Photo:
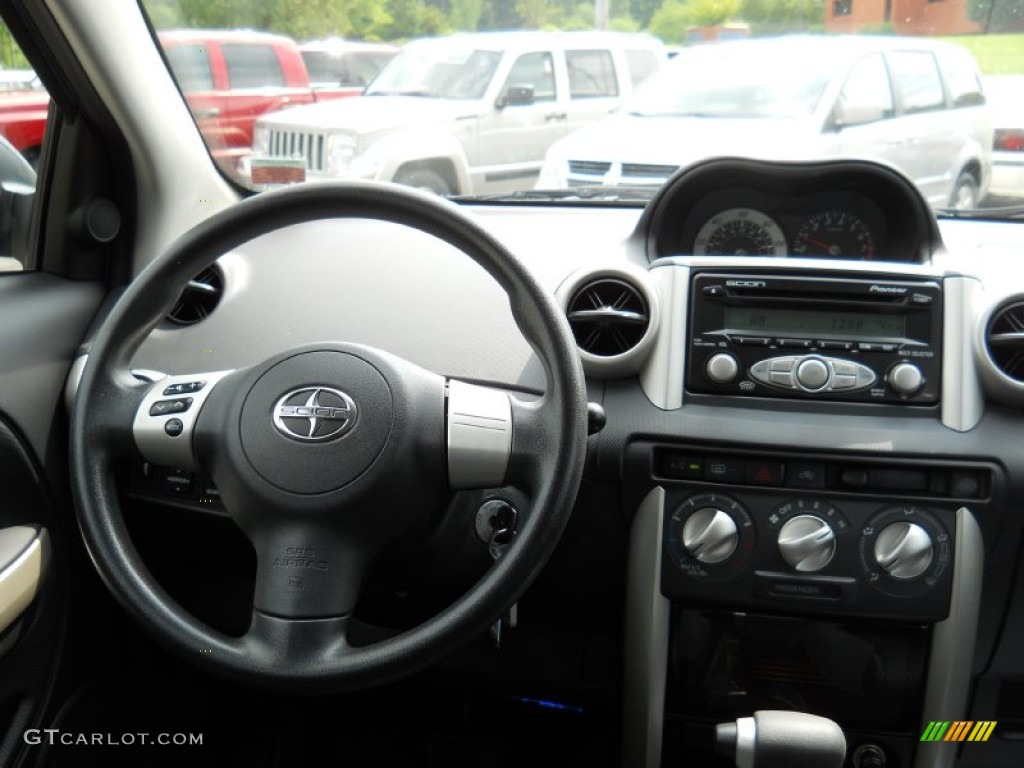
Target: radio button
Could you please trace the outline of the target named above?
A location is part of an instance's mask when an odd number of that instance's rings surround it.
[[[857,388],[857,379],[856,375],[842,374],[837,373],[834,378],[830,389],[834,391],[841,391],[855,389]]]
[[[874,384],[877,378],[874,372],[869,368],[865,366],[857,365],[857,389],[865,388]]]
[[[823,350],[837,350],[846,351],[850,350],[852,346],[851,342],[837,341],[819,341],[819,347]]]
[[[760,337],[738,336],[731,339],[736,343],[745,346],[768,346],[771,340],[765,337]]]
[[[796,388],[793,373],[773,371],[770,374],[770,383],[775,385],[792,389]]]
[[[717,384],[727,384],[733,381],[739,373],[739,367],[738,363],[734,357],[727,353],[717,353],[709,358],[706,364],[706,371],[709,378],[713,382]]]
[[[811,347],[811,340],[801,339],[780,338],[776,340],[777,346],[787,348],[799,348],[806,349]]]
[[[770,384],[771,382],[770,373],[772,360],[762,360],[755,364],[750,369],[750,375],[755,379],[765,384]]]
[[[809,391],[820,391],[826,388],[831,374],[829,366],[821,359],[812,357],[801,362],[797,368],[795,374],[796,380],[800,386]]]
[[[890,369],[887,376],[887,382],[892,389],[899,394],[908,396],[917,392],[924,385],[924,378],[919,368],[911,363],[902,362],[897,364]]]
[[[792,357],[777,357],[769,360],[771,372],[788,373],[792,372],[794,366],[799,358]]]
[[[850,362],[837,359],[830,359],[833,369],[838,376],[851,376],[856,377],[858,366],[855,364]]]

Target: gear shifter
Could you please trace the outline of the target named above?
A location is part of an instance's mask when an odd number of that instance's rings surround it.
[[[846,751],[845,737],[839,726],[830,719],[798,712],[763,710],[754,713],[753,717],[739,718],[735,722],[718,724],[715,730],[716,749],[719,753],[735,761],[737,768],[791,768],[796,765],[805,768],[842,768]]]

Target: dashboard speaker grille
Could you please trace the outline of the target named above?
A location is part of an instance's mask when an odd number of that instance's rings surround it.
[[[650,310],[642,292],[635,286],[624,280],[616,278],[597,278],[581,285],[571,297],[567,306],[566,313],[578,347],[585,352],[600,357],[610,357],[627,353],[639,344],[650,324]]]
[[[224,289],[224,279],[217,267],[208,267],[188,283],[168,316],[169,321],[179,325],[192,325],[201,321],[211,314],[219,303],[223,295]]]
[[[985,342],[991,359],[999,370],[1013,380],[1024,383],[1024,302],[1016,302],[1004,306],[993,314],[986,332]]]

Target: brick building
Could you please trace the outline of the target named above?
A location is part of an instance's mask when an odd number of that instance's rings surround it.
[[[964,34],[981,32],[981,25],[968,18],[968,0],[826,0],[826,29],[831,32],[856,32],[868,27],[891,23],[895,32],[899,34],[930,35]]]

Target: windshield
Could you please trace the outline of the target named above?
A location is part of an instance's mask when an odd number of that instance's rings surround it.
[[[693,0],[642,0],[463,3],[434,0],[388,0],[356,8],[349,0],[321,0],[315,3],[189,2],[182,0],[142,0],[185,99],[218,165],[234,182],[257,192],[286,184],[338,179],[394,182],[461,199],[565,202],[608,201],[643,205],[675,172],[722,155],[791,160],[870,159],[897,169],[913,183],[936,212],[1011,218],[1024,206],[1024,51],[1023,0],[946,0],[932,4],[905,0],[732,0],[716,4]]]
[[[409,95],[443,99],[455,99],[466,100],[482,98],[490,82],[501,58],[501,52],[458,47],[438,43],[424,46],[409,46],[387,65],[364,95]]]
[[[796,118],[813,114],[839,63],[823,56],[816,56],[815,66],[809,68],[806,55],[792,54],[776,45],[756,48],[722,44],[718,46],[698,47],[680,52],[664,70],[644,84],[624,108],[628,114],[643,117],[780,118]]]

